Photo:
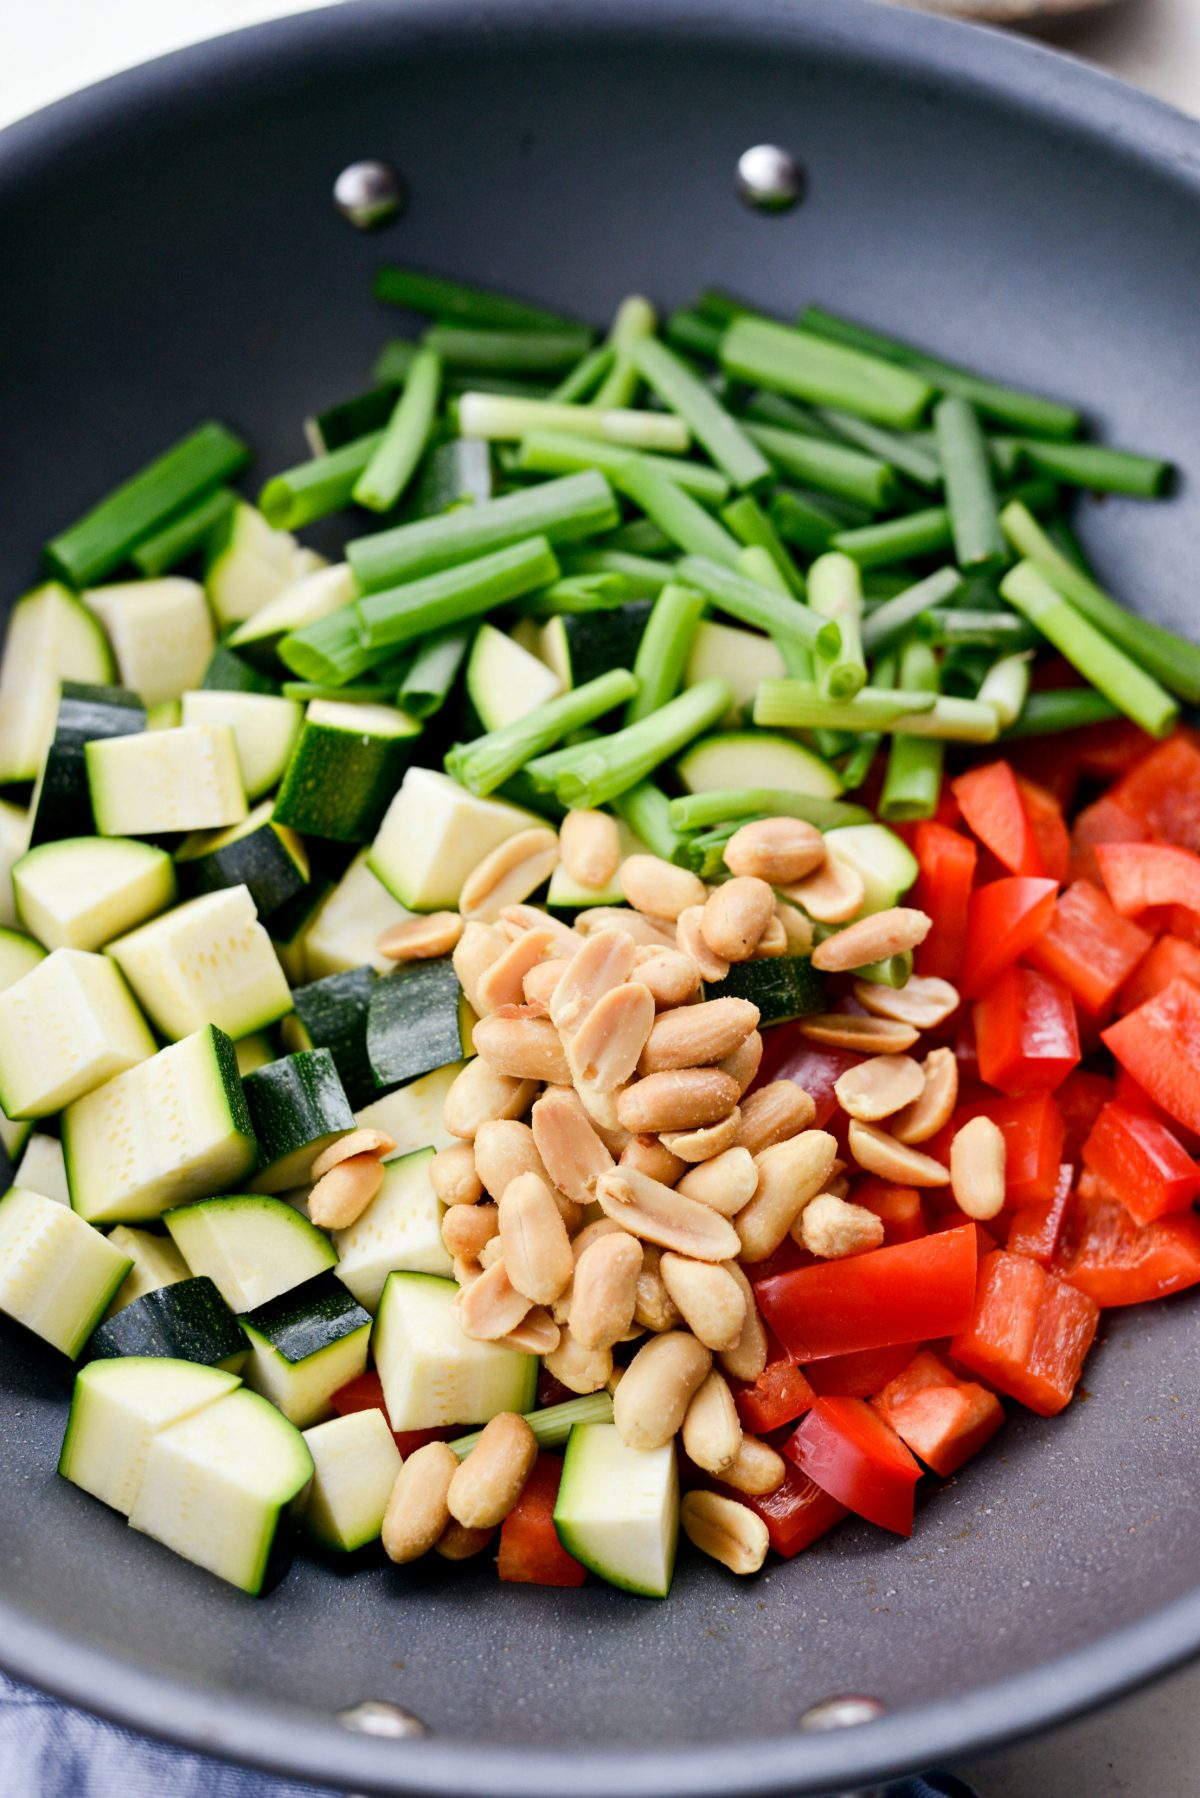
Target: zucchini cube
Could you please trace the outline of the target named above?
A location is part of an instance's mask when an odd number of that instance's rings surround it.
[[[211,1022],[235,1039],[265,1028],[292,1009],[291,993],[268,934],[259,921],[247,886],[228,887],[193,899],[110,944],[106,952],[118,964],[158,1030],[176,1042]]]
[[[127,1273],[131,1261],[74,1212],[42,1194],[12,1188],[0,1202],[0,1310],[73,1359],[80,1352]]]
[[[0,995],[0,1103],[9,1119],[40,1117],[55,1113],[97,1087],[154,1055],[155,1041],[117,968],[103,956],[70,949],[57,949]]]

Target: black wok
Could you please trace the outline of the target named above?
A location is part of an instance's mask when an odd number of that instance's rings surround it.
[[[357,390],[390,321],[367,298],[371,269],[384,256],[491,282],[602,321],[626,290],[676,304],[714,280],[784,314],[811,298],[937,345],[1014,380],[1095,405],[1105,435],[1200,469],[1195,321],[1200,279],[1200,128],[1105,78],[1025,44],[849,0],[378,0],[258,29],[151,65],[14,126],[0,142],[0,591],[12,597],[33,577],[39,544],[113,481],[211,412],[248,433],[266,471],[297,460],[299,415]],[[1087,1375],[1088,1399],[1052,1423],[1016,1414],[993,1450],[926,1497],[910,1544],[857,1524],[749,1585],[688,1558],[668,1604],[639,1601],[596,1584],[575,1593],[498,1586],[479,1569],[341,1571],[307,1560],[265,1601],[247,1600],[138,1535],[52,1473],[64,1417],[65,1369],[13,1330],[0,1343],[0,1661],[13,1672],[143,1730],[350,1789],[514,1795],[547,1788],[576,1798],[837,1789],[920,1763],[957,1758],[1097,1703],[1200,1649],[1200,1532],[1196,1528],[1200,1307],[1195,1295],[1125,1316],[1110,1313]],[[1113,585],[1149,614],[1196,630],[1197,488],[1188,480],[1170,506],[1084,505],[1081,529]],[[329,203],[334,175],[363,155],[392,158],[412,190],[408,215],[381,238],[357,237]],[[763,139],[794,149],[809,170],[809,198],[791,215],[754,215],[732,197],[735,158]],[[334,1714],[366,1698],[403,1705],[429,1732],[399,1743],[346,1732]],[[884,1720],[826,1736],[798,1732],[813,1702],[851,1689],[882,1700]]]

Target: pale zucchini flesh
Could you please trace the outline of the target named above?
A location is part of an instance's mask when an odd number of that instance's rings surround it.
[[[0,784],[35,780],[53,737],[62,680],[104,684],[113,679],[114,665],[107,638],[99,622],[63,584],[50,581],[21,597],[11,610],[0,673]]]
[[[494,1343],[469,1339],[460,1328],[454,1306],[458,1289],[454,1282],[419,1274],[391,1272],[384,1287],[372,1340],[372,1352],[383,1387],[391,1428],[399,1432],[447,1425],[483,1423],[503,1411],[523,1412],[531,1407],[536,1390],[537,1358]]]
[[[155,1041],[118,969],[104,957],[72,949],[57,949],[0,995],[0,1102],[9,1118],[43,1117],[54,1114],[105,1082],[155,1055]]]
[[[232,729],[223,725],[182,727],[90,742],[85,747],[91,800],[98,832],[105,836],[153,836],[223,828],[240,822],[248,811]]]
[[[170,1210],[164,1220],[191,1273],[209,1275],[232,1311],[249,1312],[336,1265],[336,1254],[327,1237],[289,1204],[273,1196],[237,1195]]]
[[[70,1209],[41,1194],[13,1188],[0,1201],[0,1310],[72,1359],[80,1352],[129,1270],[130,1259]]]
[[[108,1232],[108,1241],[131,1260],[130,1269],[104,1315],[111,1317],[131,1303],[149,1293],[191,1278],[190,1270],[169,1235],[156,1235],[147,1230],[118,1224]]]
[[[121,684],[138,694],[147,706],[179,698],[186,689],[198,687],[215,648],[215,634],[203,587],[196,582],[176,575],[158,579],[114,584],[89,590],[84,596],[85,603],[101,620],[114,649]]]
[[[568,1442],[554,1520],[559,1539],[570,1554],[606,1581],[641,1596],[665,1597],[670,1590],[679,1529],[679,1482],[674,1442],[650,1451],[627,1447],[613,1424],[577,1424]]]
[[[77,1374],[58,1470],[63,1477],[128,1517],[139,1489],[154,1434],[236,1390],[241,1380],[230,1372],[189,1362],[153,1356],[92,1361]]]
[[[387,812],[368,855],[368,865],[401,905],[418,912],[457,908],[463,882],[484,857],[518,831],[543,824],[545,820],[502,801],[477,798],[438,771],[411,767]]]
[[[108,945],[107,953],[122,971],[153,1022],[163,1035],[177,1041],[211,1022],[235,1040],[275,1022],[292,1008],[291,993],[268,933],[261,924],[246,886],[224,888],[191,900]]]
[[[123,837],[88,837],[47,842],[24,854],[13,869],[13,885],[21,923],[49,949],[95,950],[168,908],[176,897],[175,869],[168,853],[150,844]]]
[[[444,1208],[434,1192],[429,1171],[435,1150],[428,1146],[388,1162],[382,1187],[361,1216],[351,1225],[333,1234],[338,1254],[337,1276],[368,1311],[377,1311],[388,1274],[397,1271],[450,1277],[453,1264],[440,1235]]]
[[[304,1438],[313,1460],[314,1472],[304,1514],[305,1527],[320,1544],[336,1551],[351,1552],[379,1538],[390,1494],[401,1465],[401,1455],[382,1411],[371,1408],[328,1420],[304,1431]]]
[[[275,695],[203,689],[183,694],[181,716],[183,726],[227,724],[233,731],[243,785],[248,801],[253,802],[275,786],[283,773],[301,727],[304,709],[299,702]]]

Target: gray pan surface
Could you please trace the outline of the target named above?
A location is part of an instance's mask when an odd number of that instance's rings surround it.
[[[932,343],[1003,376],[1094,405],[1106,436],[1200,469],[1195,323],[1200,279],[1200,128],[1106,79],[1024,44],[856,0],[403,0],[307,15],[172,57],[50,109],[0,139],[0,593],[28,585],[42,539],[201,417],[218,414],[251,436],[264,472],[299,458],[299,416],[358,390],[392,319],[367,297],[373,265],[389,257],[498,284],[602,321],[629,289],[678,305],[712,280],[785,314],[810,298]],[[924,1499],[910,1544],[857,1524],[748,1585],[686,1557],[669,1603],[642,1602],[596,1584],[574,1593],[498,1586],[475,1568],[342,1570],[308,1559],[265,1601],[249,1600],[184,1564],[53,1475],[68,1383],[63,1365],[12,1329],[0,1330],[0,1660],[15,1673],[150,1732],[353,1789],[502,1794],[569,1790],[574,1796],[820,1790],[975,1750],[1098,1702],[1200,1648],[1200,1532],[1196,1527],[1200,1303],[1196,1296],[1106,1320],[1082,1401],[1051,1423],[1017,1412],[992,1450]],[[1188,478],[1169,506],[1085,505],[1087,545],[1117,591],[1162,620],[1196,629],[1197,486]],[[382,237],[361,238],[333,213],[328,190],[343,164],[369,154],[393,159],[411,187],[409,214]],[[809,199],[784,218],[748,213],[731,195],[737,154],[763,139],[792,148],[809,170]],[[800,1736],[797,1719],[813,1702],[849,1689],[881,1698],[886,1719],[840,1735]],[[366,1698],[398,1702],[426,1723],[428,1735],[398,1744],[346,1733],[333,1713]]]

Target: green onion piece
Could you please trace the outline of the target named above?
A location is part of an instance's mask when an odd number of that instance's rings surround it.
[[[663,325],[663,337],[671,347],[685,354],[713,361],[718,359],[723,327],[693,311],[677,310],[669,315]]]
[[[1074,608],[1172,692],[1191,704],[1200,703],[1200,647],[1151,621],[1128,612],[1063,553],[1040,526],[1027,505],[1013,501],[1002,512],[1002,524],[1011,544],[1022,556],[1034,560],[1048,580]]]
[[[962,586],[962,578],[957,569],[947,567],[902,590],[899,594],[877,606],[865,620],[862,632],[864,648],[868,654],[875,654],[897,642],[917,618],[945,604],[958,593]]]
[[[541,705],[513,722],[464,745],[456,745],[445,757],[446,771],[476,796],[487,796],[527,765],[536,776],[535,756],[549,761],[547,753],[567,735],[589,724],[633,696],[637,683],[630,670],[614,669]],[[616,739],[601,738],[598,743],[605,748]],[[591,745],[580,745],[576,749],[587,750]]]
[[[1041,564],[1026,560],[1010,570],[1001,583],[1001,594],[1047,638],[1084,678],[1152,736],[1166,736],[1178,718],[1179,705],[1161,685],[1066,599]]]
[[[413,360],[420,351],[421,345],[410,339],[393,339],[386,342],[377,357],[372,369],[372,379],[377,386],[398,387],[402,385]]]
[[[822,553],[829,547],[834,536],[845,525],[834,514],[826,509],[819,499],[785,488],[780,488],[773,493],[768,504],[768,516],[775,531],[784,542],[792,545],[811,557]]]
[[[935,408],[935,428],[958,564],[964,571],[997,565],[1005,559],[1005,542],[1000,526],[987,445],[975,411],[967,401],[954,395],[942,399]]]
[[[767,454],[777,468],[817,490],[854,501],[874,510],[885,508],[895,500],[897,488],[895,472],[888,464],[845,445],[773,426],[752,423],[747,426],[748,433]]]
[[[390,266],[378,269],[374,284],[374,297],[382,302],[437,318],[480,327],[519,330],[555,330],[572,327],[572,321],[540,307],[449,278],[398,267]]]
[[[918,703],[921,696],[907,695],[866,686],[851,698],[840,700],[829,699],[813,684],[786,678],[760,681],[754,709],[754,722],[768,726],[786,726],[795,728],[870,729],[888,730],[900,719],[918,709],[932,710],[935,700],[931,693],[923,709]]]
[[[696,312],[723,327],[739,316],[752,311],[745,303],[722,290],[710,288],[702,291],[695,303]]]
[[[218,422],[206,422],[114,490],[76,522],[45,545],[45,557],[56,574],[78,589],[88,587],[122,563],[137,544],[246,466],[250,453],[244,442]]]
[[[976,696],[980,702],[990,705],[995,710],[1002,730],[1011,727],[1020,716],[1028,696],[1031,676],[1031,655],[1028,651],[999,657],[991,666],[979,686]]]
[[[1120,716],[1120,709],[1102,695],[1089,688],[1072,688],[1061,690],[1045,690],[1028,694],[1018,719],[1001,733],[1004,740],[1017,740],[1068,731],[1107,721]]]
[[[677,566],[678,577],[703,593],[718,609],[746,624],[766,632],[782,644],[786,638],[809,650],[820,645],[833,651],[837,647],[838,635],[836,626],[821,618],[800,602],[707,558],[686,555]]]
[[[392,703],[394,695],[391,689],[378,682],[344,685],[336,685],[314,681],[284,681],[279,689],[282,697],[306,703],[313,700],[333,700],[339,702]]]
[[[522,616],[549,618],[561,614],[578,614],[616,610],[637,596],[632,583],[623,574],[605,573],[567,574],[518,601],[515,608]],[[659,586],[669,575],[669,569],[663,568]]]
[[[913,821],[932,817],[937,810],[944,759],[944,743],[938,739],[895,734],[892,740],[879,806],[879,815],[886,821]],[[927,644],[911,638],[901,651],[897,676],[898,690],[903,693],[938,693],[938,669],[935,656]]]
[[[591,404],[600,407],[625,407],[631,405],[638,390],[640,376],[633,353],[637,342],[653,335],[657,325],[657,316],[651,303],[640,295],[630,295],[623,300],[618,308],[609,333],[608,342],[613,354],[610,370],[594,395]]]
[[[887,464],[906,476],[919,487],[932,491],[939,489],[942,483],[941,464],[934,450],[923,441],[921,434],[893,431],[833,408],[817,408],[811,413],[815,422],[823,426],[835,436]]]
[[[1173,469],[1169,462],[1105,446],[1085,443],[1055,444],[1029,439],[1017,439],[1015,445],[1016,452],[1028,467],[1065,485],[1144,498],[1159,497],[1166,491],[1172,479]]]
[[[442,374],[442,361],[433,347],[426,347],[411,363],[405,384],[376,449],[354,487],[352,497],[357,504],[378,512],[390,510],[404,493],[426,449],[436,419]]]
[[[561,405],[544,400],[518,399],[480,392],[466,392],[456,402],[460,434],[495,441],[518,441],[533,431],[543,429],[571,432],[638,449],[683,452],[690,446],[689,432],[681,420],[670,414],[590,406]]]
[[[803,819],[822,831],[869,821],[870,815],[863,807],[787,789],[754,788],[724,790],[686,795],[670,800],[670,820],[674,829],[683,833],[728,822],[740,822],[752,817],[787,816]]]
[[[327,687],[345,686],[386,658],[389,653],[387,646],[372,646],[364,642],[355,607],[352,603],[282,638],[275,649],[279,659],[304,681]]]
[[[165,573],[205,546],[207,539],[227,518],[236,504],[236,496],[228,487],[218,487],[136,544],[130,551],[130,560],[143,576],[153,578]]]
[[[723,679],[710,679],[695,685],[650,716],[594,743],[581,745],[529,763],[529,772],[540,788],[553,791],[561,804],[573,807],[595,807],[607,803],[645,779],[663,762],[674,756],[692,740],[719,722],[732,706],[732,691]]]
[[[439,711],[449,695],[471,640],[471,631],[464,629],[451,627],[427,639],[421,646],[399,685],[396,702],[399,708],[415,718],[426,719]]]
[[[293,530],[344,508],[351,502],[356,484],[384,440],[386,432],[381,430],[347,443],[327,455],[313,458],[270,479],[261,490],[258,503],[263,515],[274,528]]]
[[[875,963],[864,965],[855,971],[855,978],[861,980],[899,990],[906,986],[913,973],[914,959],[912,950],[904,950]]]
[[[943,393],[955,394],[969,401],[984,416],[1043,437],[1072,438],[1080,431],[1080,414],[1071,408],[1035,395],[994,382],[958,366],[933,357],[907,344],[812,306],[802,314],[802,327],[831,341],[871,354],[921,375]]]
[[[766,390],[754,390],[743,402],[741,410],[744,417],[757,423],[771,425],[830,443],[843,443],[847,441],[825,420],[834,415],[831,409],[814,407]],[[836,413],[846,419],[850,414]]]
[[[588,470],[483,503],[463,507],[351,541],[346,554],[361,592],[368,593],[414,579],[452,564],[533,536],[545,535],[552,543],[571,542],[612,529],[620,522],[620,513],[608,482],[598,471]]]
[[[651,519],[642,517],[631,519],[604,538],[606,546],[616,550],[647,557],[668,556],[674,554],[674,545]]]
[[[853,557],[863,570],[938,554],[953,548],[954,542],[950,512],[947,507],[934,507],[903,516],[838,532],[831,541],[834,547]],[[1028,483],[1019,496],[1030,511],[1043,510],[1056,502],[1058,490],[1050,482]]]
[[[741,824],[730,822],[710,831],[699,833],[681,840],[677,843],[672,858],[675,865],[687,868],[703,879],[712,879],[729,874],[724,862],[724,851]]]
[[[820,405],[828,406],[890,426],[904,428],[917,424],[933,396],[932,386],[917,374],[870,355],[827,340],[811,332],[744,315],[730,322],[721,344],[721,363],[727,374]]]
[[[1091,578],[1092,572],[1081,543],[1066,518],[1061,515],[1047,519],[1043,528],[1047,537],[1074,567]]]
[[[652,853],[665,860],[672,860],[680,842],[669,818],[672,803],[658,786],[645,779],[613,798],[613,808],[630,829]]]
[[[417,641],[431,631],[457,624],[552,582],[559,575],[559,565],[547,539],[540,535],[506,546],[494,553],[438,570],[419,579],[371,595],[356,602],[352,607],[363,642],[374,650]],[[305,635],[302,631],[285,640],[285,644]]]
[[[887,727],[892,733],[973,743],[991,743],[999,733],[999,722],[995,709],[975,698],[941,693],[930,711],[914,711]],[[967,649],[966,654],[983,653],[986,662],[986,653]],[[942,680],[945,685],[946,671],[943,665]]]
[[[612,1421],[613,1405],[611,1394],[602,1391],[523,1414],[541,1449],[551,1449],[564,1446],[575,1424],[608,1423]],[[476,1431],[451,1441],[449,1445],[461,1461],[479,1444],[483,1431]]]
[[[705,598],[690,587],[670,581],[662,590],[655,601],[637,650],[633,670],[639,685],[625,712],[624,723],[632,724],[649,715],[675,696],[682,682],[696,628],[706,608]]]
[[[848,699],[866,685],[867,675],[861,635],[863,601],[859,568],[851,559],[836,552],[829,552],[813,563],[808,574],[808,600],[813,612],[836,623],[840,634],[840,644],[836,650],[827,650],[818,645],[815,656],[817,679],[822,693],[833,699]]]
[[[633,345],[633,356],[639,372],[663,403],[683,420],[710,457],[738,489],[753,489],[768,484],[772,477],[771,466],[740,425],[705,385],[672,350],[656,339],[647,336]]]
[[[617,445],[567,432],[537,430],[522,439],[516,465],[519,470],[543,473],[566,473],[587,468],[598,468],[611,477],[635,456],[695,496],[712,504],[719,504],[729,493],[729,483],[723,475],[704,464],[683,458],[648,454]]]
[[[609,344],[601,344],[588,351],[552,390],[544,397],[552,403],[572,404],[587,401],[608,374],[614,363],[614,352]]]
[[[620,576],[625,583],[624,600],[654,598],[674,572],[668,564],[643,556],[616,550],[584,548],[570,548],[563,551],[560,558],[564,572],[569,578],[608,575]]]
[[[613,483],[626,498],[632,500],[683,552],[709,557],[732,567],[736,562],[740,546],[719,521],[677,484],[641,458],[632,458],[613,473]]]
[[[788,591],[801,601],[805,596],[804,580],[770,518],[753,495],[743,494],[722,508],[720,515],[723,522],[745,547],[762,549],[770,558]]]
[[[975,700],[992,663],[991,653],[979,645],[957,645],[949,648],[942,655],[940,672],[942,693],[958,698]]]
[[[924,613],[917,621],[917,634],[926,642],[935,646],[952,646],[964,644],[1014,651],[1036,646],[1039,634],[1024,620],[1009,613],[989,610],[946,609]]]
[[[592,345],[592,331],[579,327],[539,330],[485,329],[453,323],[440,323],[429,327],[422,336],[422,345],[439,356],[447,367],[471,371],[558,374],[573,367]]]
[[[394,410],[399,382],[390,381],[317,413],[306,416],[303,422],[304,436],[312,456],[317,457],[326,455],[348,443],[382,429]]]
[[[772,590],[785,599],[795,599],[794,590],[784,578],[775,561],[764,547],[755,543],[742,548],[737,557],[736,570],[761,586]],[[792,636],[773,637],[787,673],[801,679],[812,679],[813,658],[809,649]]]

